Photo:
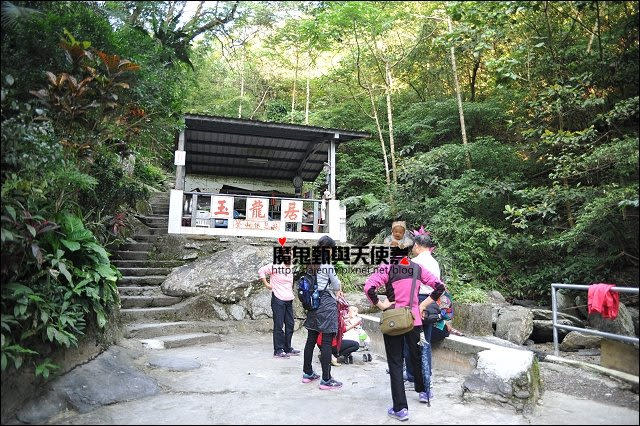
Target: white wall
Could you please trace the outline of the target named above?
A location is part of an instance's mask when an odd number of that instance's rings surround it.
[[[296,192],[292,181],[283,180],[263,179],[223,176],[209,175],[187,174],[185,180],[185,192],[190,192],[196,188],[200,188],[201,192],[205,192],[218,193],[223,185],[228,185],[241,188],[250,191],[276,191],[293,195]]]

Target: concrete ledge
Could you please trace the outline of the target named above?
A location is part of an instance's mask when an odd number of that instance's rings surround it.
[[[571,360],[551,355],[547,355],[544,359],[544,362],[550,362],[574,366],[582,369],[599,373],[624,381],[632,385],[635,392],[638,392],[639,384],[639,377],[620,371],[615,370],[598,365],[575,360]]]

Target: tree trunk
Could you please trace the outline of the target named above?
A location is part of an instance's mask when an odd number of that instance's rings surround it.
[[[452,45],[450,50],[451,56],[452,69],[453,73],[455,89],[457,99],[459,114],[463,144],[465,147],[465,149],[467,168],[471,169],[471,162],[470,155],[468,151],[467,139],[461,95],[460,85],[458,80],[457,73],[455,57],[455,49],[453,45]],[[447,16],[447,21],[450,34],[453,32],[453,28],[451,18]]]
[[[241,71],[241,75],[240,94],[240,99],[238,113],[238,118],[242,118],[242,111],[244,96],[245,73],[245,69],[244,71],[245,66],[244,51],[243,54]]]
[[[391,183],[390,179],[390,175],[387,155],[385,141],[383,136],[378,114],[374,99],[373,92],[369,87],[369,95],[371,103],[372,111],[373,116],[375,120],[379,138],[381,145],[383,156],[384,163],[387,188],[389,188]]]
[[[397,185],[397,177],[395,153],[395,145],[393,129],[392,99],[391,99],[393,83],[391,71],[388,61],[385,61],[386,87],[386,92],[387,114],[388,124],[389,138],[391,161],[391,168],[394,186]]]
[[[310,79],[308,74],[307,72],[306,85],[306,94],[305,115],[305,120],[304,124],[307,125],[309,124],[309,116],[310,96]]]
[[[474,65],[471,77],[470,84],[470,101],[473,102],[475,101],[475,95],[476,91],[475,86],[476,86],[477,74],[479,69],[480,63],[480,59],[478,56],[477,60],[474,60]]]
[[[291,122],[293,122],[294,118],[295,104],[296,92],[296,88],[298,69],[298,62],[299,56],[297,50],[296,53],[296,62],[294,74],[294,78],[292,92],[292,96],[291,117]]]

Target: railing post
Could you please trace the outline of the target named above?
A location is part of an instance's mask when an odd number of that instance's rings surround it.
[[[553,283],[551,286],[552,311],[552,321],[553,331],[554,353],[555,356],[559,356],[558,336],[557,323],[557,308],[556,289]]]
[[[198,195],[193,193],[191,201],[191,227],[196,227],[197,210]]]
[[[185,184],[185,166],[186,162],[185,141],[185,132],[184,130],[180,132],[178,142],[178,149],[175,153],[175,159],[174,163],[176,167],[176,179],[174,188],[177,190],[184,190]]]
[[[175,234],[181,233],[180,232],[182,224],[182,220],[184,200],[184,193],[180,190],[172,189],[170,192],[170,201],[169,212],[168,229],[168,233]]]

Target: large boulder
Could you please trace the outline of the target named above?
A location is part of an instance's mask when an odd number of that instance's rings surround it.
[[[273,248],[269,246],[261,246],[246,244],[238,244],[227,248],[189,264],[174,269],[161,285],[162,293],[173,296],[185,297],[203,294],[210,295],[218,301],[224,303],[235,303],[247,297],[259,283],[257,272],[258,268],[267,263],[271,262],[273,257]]]
[[[230,304],[227,308],[228,313],[231,318],[237,321],[240,321],[244,319],[247,313],[243,305],[241,304]]]
[[[560,345],[560,351],[577,351],[580,349],[586,349],[595,348],[599,347],[602,339],[601,337],[587,334],[575,331],[572,331],[565,336]]]
[[[265,288],[254,293],[246,300],[246,304],[248,313],[252,319],[258,319],[273,318],[273,313],[271,307],[272,292]]]
[[[495,335],[500,338],[510,341],[519,345],[523,344],[529,337],[533,330],[533,315],[530,309],[520,306],[506,306],[500,309],[497,321]]]
[[[454,302],[454,310],[455,314],[452,321],[452,326],[468,335],[480,336],[493,334],[492,319],[492,305],[485,303],[464,303]]]
[[[556,292],[556,300],[557,308],[558,312],[560,312],[572,315],[576,315],[576,307],[575,298],[571,296],[570,292],[566,290],[562,289]]]
[[[639,312],[638,308],[631,307],[627,307],[628,310],[631,316],[633,324],[634,324],[634,328],[636,336],[639,335]]]
[[[565,313],[557,312],[557,316],[558,320],[566,320],[570,322],[568,325],[572,325],[576,327],[584,327],[584,321],[574,315],[570,315]],[[552,320],[553,315],[551,310],[537,308],[531,310],[534,320]]]
[[[595,329],[606,332],[630,336],[635,336],[635,329],[632,317],[629,311],[623,303],[620,303],[618,315],[615,320],[607,319],[603,319],[598,313],[590,314],[588,320],[590,326]]]

